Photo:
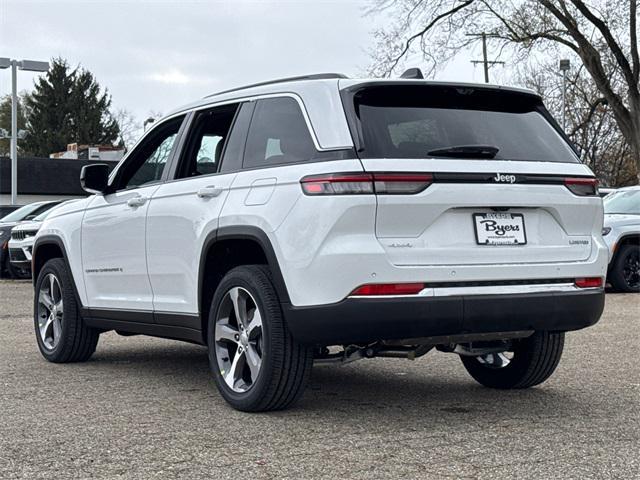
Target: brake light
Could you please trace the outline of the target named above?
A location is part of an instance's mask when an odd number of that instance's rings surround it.
[[[351,293],[351,296],[365,296],[388,295],[408,295],[417,294],[425,288],[425,284],[421,283],[402,283],[398,284],[369,284],[360,286]]]
[[[432,182],[434,177],[430,174],[416,173],[343,173],[338,174],[314,175],[304,177],[300,181],[303,192],[308,195],[338,195],[377,194],[416,194],[426,189]]]
[[[413,174],[377,173],[373,175],[376,194],[416,194],[426,189],[433,182],[433,175],[417,173]]]
[[[603,277],[587,277],[585,278],[579,278],[575,279],[575,283],[576,287],[581,288],[601,288],[603,285]]]
[[[573,193],[580,196],[594,196],[598,194],[597,185],[598,187],[598,179],[591,177],[572,177],[568,178],[565,178],[564,181],[565,186]]]
[[[364,173],[351,173],[349,174],[340,174],[314,175],[305,177],[300,181],[304,193],[308,195],[343,195],[366,194],[373,194],[373,179],[372,175]]]

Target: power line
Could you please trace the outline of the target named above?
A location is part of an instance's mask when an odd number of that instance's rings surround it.
[[[489,65],[500,64],[504,65],[506,63],[503,61],[492,61],[488,60],[487,55],[487,36],[485,32],[475,33],[466,34],[466,36],[471,37],[481,37],[482,41],[483,53],[483,60],[470,60],[474,65],[482,63],[484,67],[484,71],[485,83],[489,83]]]

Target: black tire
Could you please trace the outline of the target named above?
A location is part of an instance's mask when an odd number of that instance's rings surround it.
[[[620,247],[612,267],[609,274],[609,280],[615,290],[621,292],[640,292],[640,246],[631,244],[627,244]]]
[[[80,314],[71,275],[63,259],[55,258],[46,262],[40,272],[35,286],[34,305],[34,324],[36,337],[40,351],[44,358],[50,362],[59,363],[84,362],[88,360],[95,351],[99,337],[99,331],[86,326]],[[59,283],[59,291],[63,304],[63,312],[61,316],[61,331],[58,342],[51,348],[46,346],[40,333],[39,322],[45,317],[40,317],[39,310],[40,305],[39,294],[45,280],[49,280],[49,275],[53,275]]]
[[[19,269],[15,267],[11,264],[8,252],[5,258],[5,272],[6,278],[13,279],[25,279],[30,278],[23,269]]]
[[[564,343],[564,333],[535,332],[531,337],[514,341],[512,349],[513,357],[507,366],[499,368],[488,366],[480,362],[477,357],[467,356],[461,356],[461,360],[469,374],[479,383],[489,388],[506,389],[522,389],[532,387],[541,383],[548,379],[557,367],[562,354]]]
[[[259,265],[250,265],[235,268],[228,272],[219,285],[213,297],[208,322],[207,340],[210,364],[218,390],[227,402],[235,409],[248,412],[255,412],[279,410],[289,407],[301,396],[309,378],[313,361],[313,349],[295,341],[288,329],[282,314],[279,300],[271,279],[270,271],[266,267]],[[224,298],[230,290],[239,287],[250,293],[262,317],[261,344],[261,365],[256,379],[247,391],[239,393],[230,388],[223,378],[216,353],[215,334],[216,320]]]

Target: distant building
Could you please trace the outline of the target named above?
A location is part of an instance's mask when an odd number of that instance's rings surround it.
[[[103,159],[98,162],[93,160],[58,158],[54,159],[38,157],[18,157],[18,195],[17,204],[24,205],[36,201],[81,198],[88,195],[80,186],[80,171],[84,165],[96,163],[107,163],[112,169],[118,162]],[[11,162],[9,157],[0,157],[0,205],[9,204],[11,200]]]
[[[76,143],[67,144],[67,150],[62,152],[52,153],[49,157],[53,159],[67,159],[88,160],[111,161],[118,161],[125,155],[125,149],[120,147],[116,147],[109,145],[79,145]]]

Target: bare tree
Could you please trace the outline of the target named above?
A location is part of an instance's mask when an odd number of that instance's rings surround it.
[[[120,144],[128,150],[134,145],[142,133],[142,125],[130,111],[123,108],[121,108],[112,112],[112,116],[116,121],[120,129],[120,136],[119,140]]]
[[[393,75],[404,60],[419,53],[427,63],[430,74],[462,50],[470,47],[473,38],[465,36],[466,33],[486,32],[503,52],[508,49],[517,62],[537,53],[544,55],[545,49],[560,47],[576,56],[608,105],[619,129],[631,149],[637,168],[640,173],[640,59],[637,34],[638,13],[636,0],[594,0],[588,3],[580,0],[388,0],[372,0],[371,12],[397,19],[376,32],[371,73],[383,76]]]
[[[583,66],[568,72],[566,102],[571,107],[566,109],[567,134],[580,151],[582,159],[593,170],[604,186],[618,187],[636,183],[637,179],[636,167],[630,146],[625,140],[616,124],[612,111],[606,100],[598,90]],[[517,69],[516,82],[540,93],[550,111],[555,112],[558,116],[562,116],[562,77],[557,71],[558,57],[550,55],[548,59],[535,65],[525,65]]]

